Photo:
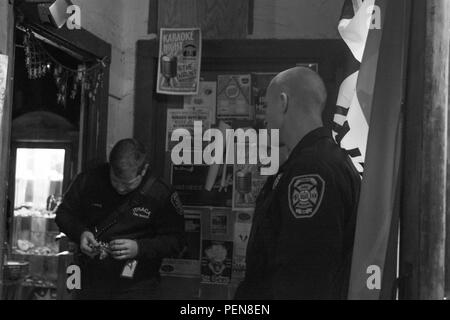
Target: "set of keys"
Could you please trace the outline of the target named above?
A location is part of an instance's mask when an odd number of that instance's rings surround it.
[[[111,253],[112,251],[110,247],[109,243],[102,242],[98,242],[98,246],[91,246],[92,249],[95,250],[96,255],[98,255],[99,259],[102,260],[106,259]]]

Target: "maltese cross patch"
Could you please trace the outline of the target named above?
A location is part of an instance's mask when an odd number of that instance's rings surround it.
[[[325,181],[318,175],[305,175],[293,178],[289,186],[289,204],[291,212],[296,219],[305,218],[312,218],[320,207],[325,189]]]

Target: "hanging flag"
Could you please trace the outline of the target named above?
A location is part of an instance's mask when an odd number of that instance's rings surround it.
[[[380,27],[380,23],[375,4],[375,0],[346,0],[343,9],[338,29],[342,38],[346,43],[351,53],[350,59],[345,68],[345,78],[340,87],[333,127],[333,134],[336,141],[342,148],[346,150],[352,159],[355,166],[360,173],[364,171],[364,166],[371,111],[371,104],[376,73],[374,69],[378,59],[378,52],[380,37],[373,38],[369,45],[367,41],[370,29],[376,29]]]
[[[395,299],[396,255],[398,235],[398,196],[399,167],[402,145],[402,104],[404,91],[406,40],[408,36],[408,21],[407,8],[409,1],[405,0],[388,1],[384,0],[376,0],[376,11],[381,20],[378,28],[371,28],[367,38],[356,89],[361,112],[370,127],[367,143],[366,163],[359,202],[348,297],[350,299]],[[359,104],[354,104],[349,108],[353,108]]]

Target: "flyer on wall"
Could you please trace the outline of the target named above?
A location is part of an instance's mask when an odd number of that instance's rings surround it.
[[[206,190],[205,185],[210,167],[207,165],[172,165],[171,170],[171,183],[178,193],[183,204],[187,206],[200,206],[223,207],[232,207],[233,179],[233,166],[231,165],[222,166],[224,170],[219,170],[219,173],[216,178],[211,191]]]
[[[221,241],[203,240],[202,245],[201,277],[201,283],[220,284],[229,284],[231,280],[233,249],[233,241]]]
[[[8,56],[0,54],[0,113],[2,112],[4,105],[5,95],[7,80],[8,60]]]
[[[193,143],[194,131],[194,121],[201,121],[203,133],[211,127],[211,114],[209,110],[205,108],[189,108],[187,109],[167,109],[166,144],[166,150],[167,152],[171,151],[174,146],[180,142],[180,140],[176,141],[172,141],[172,133],[177,129],[185,129],[190,134],[182,137],[185,139],[189,139]],[[204,143],[203,141],[200,141],[199,146],[202,147]],[[196,151],[202,151],[202,149]],[[197,145],[193,144],[194,147]]]
[[[254,116],[254,111],[251,102],[251,75],[248,74],[244,75],[218,75],[218,82],[217,105],[217,119],[225,121],[227,123],[231,123],[235,120],[253,120]]]
[[[185,224],[185,236],[186,242],[185,246],[178,257],[165,258],[162,263],[160,271],[162,275],[193,277],[198,277],[200,273],[201,245],[201,222],[202,216],[206,214],[209,210],[205,208],[185,208],[184,212]]]
[[[201,30],[198,28],[161,28],[160,35],[159,61],[158,66],[157,89],[157,93],[172,95],[197,95],[199,91],[201,61],[202,43]]]
[[[209,213],[203,217],[202,224],[202,239],[206,239],[220,241],[232,241],[233,239],[234,218],[234,214],[230,208],[211,207],[211,209]]]
[[[252,73],[252,88],[253,99],[255,106],[255,111],[256,129],[265,129],[266,127],[265,123],[266,119],[266,109],[267,105],[266,100],[266,95],[267,89],[269,85],[272,80],[278,73]]]
[[[198,95],[186,96],[184,98],[184,109],[186,110],[201,111],[210,115],[209,121],[212,125],[216,123],[216,100],[217,82],[213,81],[200,81],[199,91]]]

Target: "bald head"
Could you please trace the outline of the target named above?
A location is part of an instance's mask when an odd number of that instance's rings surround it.
[[[266,120],[269,129],[280,129],[280,135],[281,143],[287,143],[287,140],[298,140],[299,137],[295,137],[296,133],[305,134],[314,129],[323,125],[322,120],[322,115],[326,105],[327,97],[326,88],[323,81],[318,74],[309,68],[301,67],[296,67],[280,73],[273,79],[268,88],[266,97],[267,103]]]
[[[285,93],[288,97],[290,101],[290,105],[295,108],[300,108],[308,112],[321,117],[326,105],[327,95],[326,89],[323,81],[319,75],[311,69],[304,67],[296,67],[282,72],[273,79],[269,87],[268,91],[274,91],[274,94],[280,94]]]

